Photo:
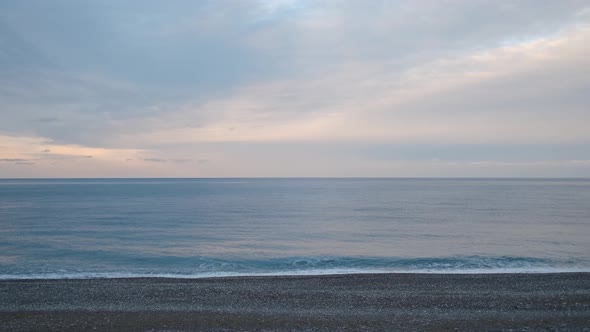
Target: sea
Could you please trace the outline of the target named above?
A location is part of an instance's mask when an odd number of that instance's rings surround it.
[[[380,179],[376,178],[342,179],[333,178],[179,179],[0,179],[0,279],[155,277],[193,278],[223,276],[344,274],[351,273],[531,273],[590,271],[590,179]]]

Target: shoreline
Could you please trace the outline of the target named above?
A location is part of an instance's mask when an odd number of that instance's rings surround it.
[[[438,270],[430,271],[376,271],[372,270],[366,271],[342,272],[324,271],[320,270],[316,271],[303,271],[295,273],[287,272],[251,273],[207,273],[190,275],[176,274],[150,274],[98,273],[73,273],[68,276],[54,276],[55,274],[42,275],[38,277],[28,275],[20,276],[0,275],[0,282],[13,281],[86,280],[115,280],[120,279],[124,280],[141,279],[195,280],[229,278],[250,278],[313,277],[354,276],[385,275],[437,275],[442,276],[465,275],[546,275],[569,274],[586,274],[590,275],[590,269],[584,268],[577,269],[551,270],[544,269],[534,270],[525,270],[521,271],[517,269],[497,270],[466,270],[442,271]]]
[[[369,330],[416,329],[420,330],[533,329],[583,330],[590,328],[590,272],[566,273],[453,274],[403,273],[222,277],[188,279],[182,278],[31,279],[0,280],[0,331],[59,330],[71,331],[92,329],[130,331],[163,330],[187,331],[196,330]]]

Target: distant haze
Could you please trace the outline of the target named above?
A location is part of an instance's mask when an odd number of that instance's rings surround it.
[[[0,178],[25,177],[370,177],[586,177],[590,176],[590,3],[586,0],[460,1],[271,0],[249,1],[140,1],[10,0],[0,2]]]

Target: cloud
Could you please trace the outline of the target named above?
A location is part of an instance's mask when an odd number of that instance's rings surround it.
[[[107,161],[113,161],[123,159],[124,156],[141,154],[143,150],[129,149],[115,149],[95,148],[69,144],[65,145],[53,143],[44,138],[38,137],[33,137],[11,136],[0,135],[0,139],[4,144],[0,149],[0,161],[11,161],[15,162],[28,161],[36,161],[37,163],[64,162],[78,160],[82,160],[95,159]],[[38,153],[42,146],[47,148]]]
[[[17,158],[0,158],[0,165],[3,164],[22,165],[34,165],[35,163],[27,159]]]
[[[187,159],[170,159],[171,162],[176,163],[182,164],[183,163],[189,163],[193,160]],[[200,159],[199,162],[200,164]]]
[[[230,97],[193,106],[189,104],[168,115],[168,128],[152,131],[147,135],[130,135],[129,139],[144,142],[155,141],[166,144],[205,142],[350,141],[385,141],[399,143],[459,143],[463,142],[528,144],[532,143],[589,142],[590,137],[583,120],[590,121],[587,106],[590,102],[585,92],[590,86],[590,78],[578,69],[589,67],[590,46],[585,42],[590,36],[590,28],[573,28],[554,37],[452,57],[440,59],[401,71],[388,69],[387,64],[358,63],[334,68],[334,72],[326,76],[274,82],[245,88]],[[195,113],[204,121],[203,125],[195,128],[172,124],[191,118]]]
[[[28,159],[14,158],[0,158],[0,162],[7,162],[11,163],[22,162],[26,162],[27,160]]]
[[[365,174],[408,174],[417,169],[439,175],[429,159],[451,160],[453,170],[483,174],[533,168],[549,174],[570,173],[569,161],[589,158],[580,151],[590,143],[590,135],[587,129],[590,80],[586,69],[590,67],[590,15],[587,1],[524,1],[505,3],[494,1],[372,1],[272,0],[156,3],[133,1],[122,4],[110,0],[84,5],[60,0],[52,2],[34,1],[27,4],[5,2],[0,4],[0,65],[0,158],[35,160],[31,168],[40,175],[146,175],[185,174],[189,176]],[[404,161],[397,154],[411,149],[421,152],[420,158]],[[493,151],[500,146],[524,157],[517,161]],[[546,151],[546,160],[560,164],[538,164],[538,154],[529,151]],[[377,159],[370,150],[391,156]],[[493,162],[498,164],[471,165],[467,162]],[[429,147],[438,146],[445,146],[445,153]],[[464,146],[478,146],[476,154]]]
[[[166,159],[156,158],[144,158],[141,160],[149,162],[155,162],[160,163],[167,162],[167,160]]]
[[[189,163],[193,160],[187,159],[173,159],[155,158],[142,158],[141,160],[143,161],[157,163],[164,163],[168,162],[181,164],[185,163]]]
[[[59,118],[55,117],[43,117],[36,119],[37,122],[46,123],[50,123],[59,122],[60,120]]]

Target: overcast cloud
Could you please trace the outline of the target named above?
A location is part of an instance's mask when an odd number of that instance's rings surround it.
[[[590,176],[590,4],[586,1],[366,1],[276,0],[254,1],[15,1],[0,1],[0,177],[117,177],[140,176],[177,177],[306,176]]]

